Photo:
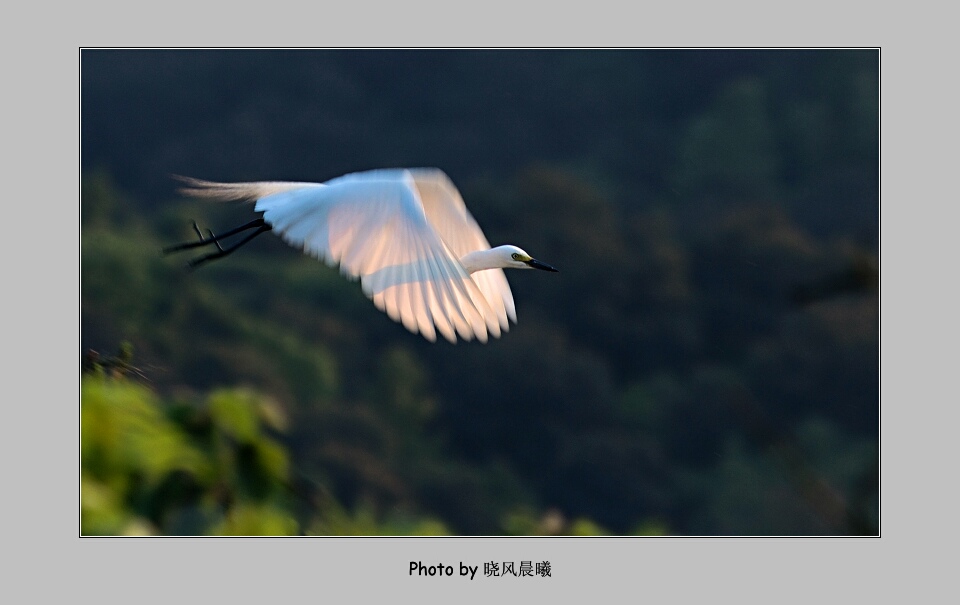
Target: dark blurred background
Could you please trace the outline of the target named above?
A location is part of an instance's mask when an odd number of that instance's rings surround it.
[[[866,50],[316,50],[238,51],[85,50],[81,51],[81,327],[82,532],[86,534],[531,534],[878,535],[879,323],[879,52]],[[394,324],[362,295],[358,284],[267,235],[226,259],[187,273],[181,257],[161,257],[161,246],[194,237],[190,221],[220,231],[255,217],[249,205],[214,205],[179,197],[171,173],[215,180],[326,180],[348,171],[405,166],[439,166],[453,179],[492,244],[515,243],[562,270],[559,274],[508,272],[520,323],[491,343],[432,344]]]

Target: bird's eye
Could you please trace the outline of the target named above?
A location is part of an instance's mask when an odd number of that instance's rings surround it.
[[[514,260],[520,260],[520,254],[516,253],[514,253],[511,255]]]

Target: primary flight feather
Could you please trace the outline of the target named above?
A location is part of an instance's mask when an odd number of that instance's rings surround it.
[[[272,230],[290,245],[340,269],[345,275],[360,279],[362,289],[378,308],[413,332],[435,342],[438,332],[452,343],[457,339],[487,341],[490,334],[498,338],[516,319],[516,309],[503,268],[533,268],[556,271],[515,246],[491,246],[467,209],[454,183],[439,169],[423,168],[375,170],[350,174],[322,183],[277,182],[220,183],[180,177],[188,186],[180,191],[188,195],[223,201],[237,200],[256,201],[255,208],[263,217],[221,235],[204,237],[195,224],[200,240],[166,248],[167,252],[215,244],[218,250],[192,261],[191,266],[223,257],[264,231]],[[233,247],[224,249],[221,244],[228,237],[255,227],[255,231]]]

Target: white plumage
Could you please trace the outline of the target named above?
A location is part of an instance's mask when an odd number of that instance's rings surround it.
[[[557,271],[514,246],[492,248],[449,178],[437,168],[376,170],[350,174],[322,183],[261,182],[245,183],[217,183],[188,178],[184,193],[210,199],[256,201],[255,210],[263,213],[262,220],[287,243],[360,280],[364,293],[389,317],[433,342],[438,332],[449,341],[477,339],[486,343],[489,335],[500,337],[516,319],[515,304],[503,268],[534,268]]]

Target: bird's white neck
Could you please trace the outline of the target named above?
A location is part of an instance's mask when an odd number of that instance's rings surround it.
[[[462,266],[471,274],[479,271],[496,268],[504,268],[502,256],[497,248],[487,250],[480,250],[473,252],[467,254],[460,259]]]

